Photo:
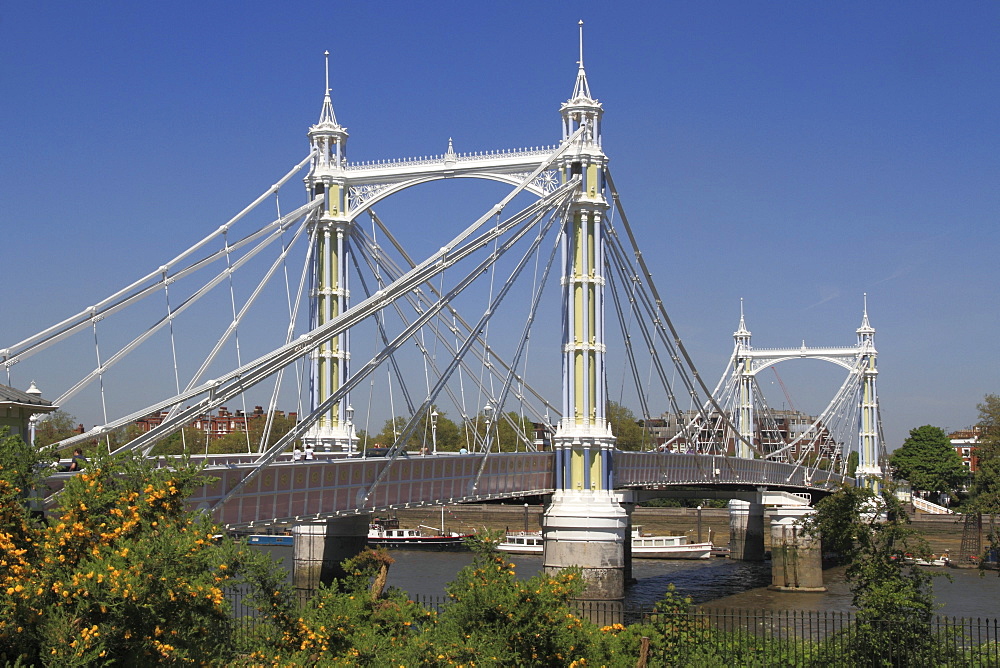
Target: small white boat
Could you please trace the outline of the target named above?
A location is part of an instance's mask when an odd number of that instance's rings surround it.
[[[658,536],[641,534],[641,525],[633,528],[631,539],[632,558],[683,559],[710,559],[714,545],[710,542],[702,543],[689,543],[687,536]],[[543,540],[541,532],[528,532],[507,532],[504,541],[496,546],[499,551],[517,554],[543,554]]]
[[[632,558],[678,559],[707,559],[711,557],[714,545],[710,542],[700,543],[689,543],[687,535],[655,535],[643,534],[639,525],[632,529]]]
[[[904,558],[905,562],[913,565],[933,567],[944,567],[950,565],[950,559],[948,554],[945,554],[939,557],[935,555],[930,555],[929,559],[908,557]]]
[[[497,549],[501,551],[517,554],[542,554],[543,550],[543,541],[541,532],[529,532],[521,531],[519,532],[508,532],[505,537],[504,541],[497,545]]]

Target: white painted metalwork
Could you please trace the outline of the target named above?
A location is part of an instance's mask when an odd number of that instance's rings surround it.
[[[117,448],[147,452],[164,437],[274,377],[267,420],[271,424],[282,372],[309,356],[311,405],[291,431],[269,447],[265,431],[253,460],[233,459],[219,488],[201,498],[229,524],[442,502],[553,492],[552,530],[574,533],[582,507],[606,538],[624,530],[615,488],[699,484],[820,488],[837,477],[807,466],[749,458],[775,456],[752,442],[755,412],[753,374],[782,359],[811,356],[855,369],[843,354],[863,349],[867,367],[848,376],[865,387],[858,432],[872,454],[879,450],[873,335],[865,314],[857,348],[753,350],[742,317],[736,343],[744,373],[740,384],[743,412],[733,414],[707,390],[671,322],[637,244],[609,170],[601,136],[602,106],[592,95],[583,62],[581,26],[580,59],[572,95],[560,108],[563,140],[556,146],[459,154],[450,139],[443,155],[355,163],[347,160],[347,129],[338,123],[332,103],[328,60],[325,92],[319,121],[309,129],[310,153],[307,159],[226,225],[147,277],[55,326],[0,352],[0,360],[7,368],[84,328],[95,324],[154,293],[168,289],[218,260],[227,263],[178,304],[167,300],[166,314],[109,356],[99,353],[96,368],[64,392],[57,404],[73,396],[163,329],[214,288],[227,283],[231,321],[186,385],[180,383],[173,335],[174,394],[57,444],[63,448],[120,430],[151,414],[164,414],[161,425]],[[650,368],[678,414],[680,397],[691,400],[696,420],[686,433],[697,455],[618,453],[607,415],[605,299],[609,289],[625,342],[627,363],[637,387],[641,386],[633,330],[651,356]],[[416,343],[426,367],[423,397],[404,390],[407,417],[387,458],[364,462],[349,460],[306,465],[285,472],[303,483],[286,491],[268,487],[264,479],[282,468],[283,453],[297,439],[348,454],[356,441],[349,393],[381,366],[396,366],[395,354],[408,342]],[[455,178],[485,179],[514,185],[510,193],[423,262],[413,262],[372,209],[390,195],[420,183]],[[483,452],[422,468],[401,453],[409,436],[435,408],[440,392],[465,407],[448,383],[454,373],[477,376],[470,360],[481,365],[477,406],[489,405]],[[293,304],[287,279],[289,322],[283,345],[223,373],[212,371],[268,282],[282,269],[296,240],[308,240],[305,266]],[[558,409],[532,388],[523,368],[530,330],[541,303],[541,286],[556,264],[562,271],[562,404]],[[523,330],[505,360],[488,340],[488,324],[519,276],[535,260],[538,283],[531,288]],[[514,428],[527,451],[535,442],[507,412],[510,397],[525,403],[525,412],[547,425],[554,414],[553,454],[525,454],[523,462],[489,448],[501,418]],[[305,205],[232,242],[231,227],[308,164]],[[403,328],[394,334],[379,321],[374,355],[364,364],[355,364],[350,343],[350,328],[391,311],[396,311]],[[232,278],[267,246],[280,238],[281,250],[241,305]],[[466,321],[452,304],[485,271],[494,279],[481,316]],[[367,212],[404,261],[395,263],[358,224],[358,217]],[[698,438],[724,424],[743,459],[724,457],[728,443]],[[302,299],[310,303],[309,331],[296,338],[294,326]],[[505,207],[522,192],[538,199],[502,221]],[[421,338],[428,332],[440,342],[448,360],[439,364]],[[452,287],[435,286],[432,280],[467,260]],[[877,454],[863,455],[863,472],[874,476]],[[189,259],[211,241],[223,246],[200,259]],[[361,268],[368,266],[379,279],[370,287]],[[650,400],[640,392],[644,418],[649,416]],[[526,465],[534,476],[516,480]],[[506,255],[512,266],[501,269],[498,261]],[[450,484],[447,495],[433,485]],[[846,384],[839,396],[855,391]]]

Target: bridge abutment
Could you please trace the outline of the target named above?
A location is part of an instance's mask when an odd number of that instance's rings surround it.
[[[621,622],[626,581],[631,575],[627,566],[626,548],[629,537],[629,515],[611,492],[556,492],[543,517],[543,534],[544,540],[543,571],[551,576],[566,568],[574,566],[581,568],[585,589],[574,599],[581,603],[582,614],[601,624]]]
[[[754,503],[734,499],[729,502],[730,522],[730,558],[735,560],[748,561],[763,561],[765,557],[764,540],[764,506],[760,503]]]
[[[823,581],[821,546],[820,540],[806,531],[804,525],[805,518],[816,511],[808,507],[779,507],[772,512],[771,526],[772,582],[770,589],[778,591],[797,592],[819,592],[826,591]]]
[[[368,513],[358,515],[334,518],[322,522],[293,526],[294,543],[293,562],[293,584],[300,600],[308,599],[320,584],[331,584],[335,578],[342,577],[344,573],[340,565],[343,560],[356,556],[366,547],[370,517]]]

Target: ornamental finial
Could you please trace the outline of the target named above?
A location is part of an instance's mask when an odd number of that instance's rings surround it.
[[[329,51],[324,51],[325,61],[325,85],[324,100],[318,125],[323,125],[327,124],[337,126],[337,122],[333,108],[330,92],[331,92],[329,81]]]
[[[583,22],[581,19],[578,24],[579,26],[579,49],[578,72],[571,100],[576,100],[581,99],[592,100],[588,82],[584,67],[583,48]]]

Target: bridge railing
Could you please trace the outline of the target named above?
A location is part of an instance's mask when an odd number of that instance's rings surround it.
[[[215,520],[225,525],[236,526],[266,522],[302,520],[317,517],[352,514],[361,511],[378,511],[394,508],[464,502],[551,492],[553,485],[553,455],[549,453],[503,453],[486,456],[477,454],[454,456],[420,456],[402,457],[392,461],[383,458],[349,459],[276,464],[262,472],[215,512]],[[211,508],[247,476],[252,469],[249,465],[206,469],[217,481],[202,488],[190,500],[197,508]],[[367,499],[362,499],[386,466],[390,471]]]
[[[833,488],[845,479],[838,474],[820,470],[814,470],[790,464],[765,460],[708,455],[648,452],[628,452],[620,451],[615,453],[614,472],[614,484],[615,488],[690,485],[717,485],[724,484],[808,488]]]

